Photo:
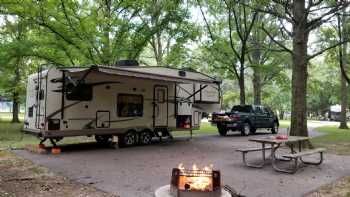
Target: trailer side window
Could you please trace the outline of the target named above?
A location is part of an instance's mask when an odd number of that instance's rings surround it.
[[[143,115],[143,96],[141,95],[123,94],[119,94],[117,100],[117,113],[119,117],[135,117],[137,116],[142,117]]]
[[[66,86],[66,96],[67,100],[82,101],[91,101],[93,93],[92,92],[92,86],[87,84],[79,84],[75,86],[71,83]]]
[[[29,118],[33,117],[33,107],[34,106],[28,108],[28,117],[31,117]]]

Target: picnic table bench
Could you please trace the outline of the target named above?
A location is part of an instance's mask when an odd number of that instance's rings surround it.
[[[299,159],[304,164],[316,165],[320,165],[323,161],[323,153],[325,150],[324,148],[320,148],[312,149],[302,150],[302,143],[310,138],[306,137],[296,136],[290,136],[286,139],[276,139],[273,135],[268,137],[252,138],[248,140],[263,144],[261,148],[251,147],[237,149],[236,151],[241,152],[243,161],[244,164],[249,167],[262,168],[265,164],[266,159],[266,155],[265,150],[271,150],[271,155],[269,156],[272,161],[272,166],[275,170],[279,172],[290,173],[295,173],[298,169],[299,165],[298,164]],[[261,164],[252,164],[247,162],[246,158],[246,154],[250,152],[255,152],[260,150],[262,153],[263,160]],[[281,145],[287,143],[290,145],[291,153],[281,155],[281,157],[277,157],[276,152]],[[282,169],[276,165],[277,160],[288,161],[295,161],[291,169]],[[303,158],[305,156],[312,155],[315,154],[320,154],[320,160],[315,162],[308,161],[304,161]],[[298,143],[299,147],[299,152],[294,151],[294,143]],[[267,143],[270,146],[266,146]]]
[[[262,153],[263,161],[267,160],[266,159],[265,152],[265,150],[271,150],[272,148],[272,146],[268,147],[264,147],[260,148],[256,147],[252,147],[236,149],[236,151],[241,152],[242,154],[242,158],[243,162],[246,166],[260,168],[264,166],[265,162],[264,161],[263,163],[259,165],[251,164],[246,161],[246,154],[250,152],[262,151]]]
[[[312,165],[320,165],[323,161],[323,152],[327,149],[321,148],[317,148],[315,149],[311,149],[299,152],[287,154],[282,155],[282,157],[288,158],[292,160],[294,160],[294,164],[292,170],[282,170],[291,173],[295,173],[298,169],[298,160],[300,159],[301,162],[305,164]],[[320,160],[316,162],[304,161],[302,157],[305,156],[312,155],[314,154],[320,154]]]

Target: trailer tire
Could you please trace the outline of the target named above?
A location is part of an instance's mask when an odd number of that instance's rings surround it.
[[[144,130],[140,132],[139,135],[139,144],[142,145],[148,145],[152,143],[152,138],[153,136],[151,131],[149,130]]]
[[[127,132],[123,134],[118,136],[118,147],[120,147],[121,148],[134,146],[138,144],[138,136],[136,132],[137,131],[132,130],[131,130],[127,131]]]
[[[113,136],[111,135],[95,135],[95,139],[98,144],[103,145],[108,145],[112,144],[113,140]]]

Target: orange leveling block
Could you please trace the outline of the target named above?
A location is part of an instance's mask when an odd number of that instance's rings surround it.
[[[52,147],[51,152],[53,154],[60,154],[61,153],[61,149],[58,147]]]

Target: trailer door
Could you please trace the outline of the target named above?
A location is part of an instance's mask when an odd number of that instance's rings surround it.
[[[167,86],[162,86],[156,85],[154,88],[154,97],[153,101],[154,105],[153,110],[153,117],[154,127],[167,127],[168,125],[168,90]]]

